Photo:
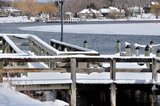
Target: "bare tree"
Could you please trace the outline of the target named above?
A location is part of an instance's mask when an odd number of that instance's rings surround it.
[[[18,0],[14,1],[13,5],[17,8],[24,12],[26,15],[30,16],[34,16],[38,14],[37,5],[37,1],[35,0]]]

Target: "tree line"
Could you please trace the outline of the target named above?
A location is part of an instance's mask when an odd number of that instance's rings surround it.
[[[85,8],[90,8],[97,9],[97,10],[104,7],[114,6],[120,9],[120,10],[124,9],[126,12],[129,7],[137,6],[142,7],[149,6],[149,0],[65,0],[64,7],[66,12],[72,12],[74,14],[78,13],[80,11]],[[41,13],[44,13],[52,15],[54,14],[58,14],[58,13],[60,10],[60,4],[54,0],[45,0],[48,2],[44,3],[40,3],[36,0],[15,0],[12,2],[11,3],[3,2],[0,0],[0,7],[5,6],[6,6],[10,5],[22,11],[25,15],[32,16],[36,16]],[[160,5],[158,4],[153,6],[152,7],[151,11],[157,16],[159,16],[160,12]],[[160,0],[156,0],[159,2],[160,2]]]

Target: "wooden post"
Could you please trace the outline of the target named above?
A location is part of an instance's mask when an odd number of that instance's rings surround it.
[[[152,80],[156,82],[157,80],[157,75],[158,63],[156,59],[152,59]]]
[[[70,106],[76,106],[76,59],[75,58],[71,58],[71,68],[70,66],[71,76],[72,83],[71,86],[71,102]]]
[[[151,98],[152,96],[151,100],[152,100],[151,106],[158,106],[157,101],[157,93],[156,93],[158,89],[157,90],[156,85],[153,85],[152,90],[152,94]]]
[[[145,48],[145,56],[150,56],[150,47],[147,45]],[[150,68],[150,63],[148,63],[150,62],[146,63],[147,66],[150,70],[151,66]]]
[[[113,80],[117,79],[116,78],[116,61],[113,59],[111,59],[110,64],[110,78]]]
[[[121,42],[118,40],[117,39],[116,46],[116,53],[120,53],[121,51]]]
[[[126,55],[127,56],[131,56],[132,54],[131,47],[132,46],[128,45],[125,47]]]
[[[152,40],[149,45],[150,45],[150,53],[154,53],[153,45],[154,43]]]
[[[135,51],[136,56],[139,56],[139,47],[137,47],[136,46]]]
[[[3,83],[3,61],[0,61],[0,83]]]
[[[111,106],[116,106],[116,86],[113,82],[113,84],[111,84],[110,90],[111,90],[110,94],[110,98]],[[110,62],[110,77],[112,80],[116,80],[116,62],[113,58]]]
[[[111,88],[110,86],[111,91],[110,96],[111,106],[116,106],[116,85],[115,84],[111,84]]]
[[[83,47],[86,48],[88,47],[88,42],[85,40],[83,43]]]

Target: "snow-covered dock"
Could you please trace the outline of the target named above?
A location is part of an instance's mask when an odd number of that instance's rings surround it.
[[[138,86],[142,85],[147,86],[148,92],[155,91],[149,87],[155,86],[159,86],[160,81],[160,77],[159,70],[160,59],[157,55],[145,56],[130,56],[126,55],[122,56],[116,55],[101,55],[96,51],[84,48],[61,42],[55,40],[51,40],[51,45],[49,45],[37,37],[33,35],[24,35],[0,34],[0,36],[2,43],[1,49],[2,53],[0,56],[0,81],[9,82],[13,86],[15,86],[17,90],[21,91],[30,90],[58,90],[62,89],[69,90],[69,95],[71,96],[70,101],[70,106],[76,106],[78,100],[76,100],[80,85],[87,86],[96,85],[107,86],[111,87],[110,97],[112,106],[115,106],[116,100],[116,89],[119,89],[119,87],[129,85],[134,85]],[[156,95],[152,95],[153,97],[153,104],[157,95]],[[19,49],[24,47],[25,45],[25,49]],[[144,64],[138,64],[142,62]]]

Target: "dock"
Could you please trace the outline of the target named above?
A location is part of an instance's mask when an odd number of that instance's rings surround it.
[[[45,42],[36,36],[28,34],[0,34],[0,38],[1,44],[0,48],[2,53],[0,56],[0,82],[9,82],[13,86],[15,86],[17,91],[41,91],[54,90],[58,92],[60,96],[56,98],[63,99],[68,102],[69,102],[70,106],[103,106],[107,105],[114,106],[126,106],[130,104],[136,106],[139,101],[141,106],[158,106],[159,85],[160,81],[159,67],[160,63],[160,57],[156,56],[132,56],[128,55],[124,56],[110,55],[101,55],[96,51],[85,48],[62,42],[52,39],[50,45]],[[143,63],[144,67],[140,67],[139,63]],[[104,63],[108,65],[104,68]]]

